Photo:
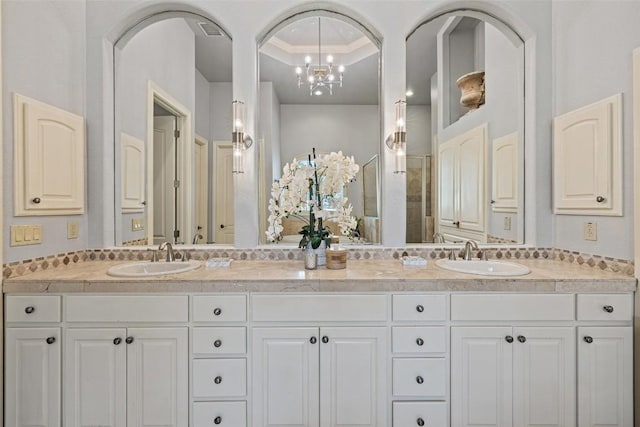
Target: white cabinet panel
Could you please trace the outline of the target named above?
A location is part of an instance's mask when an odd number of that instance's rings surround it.
[[[225,427],[247,427],[246,403],[243,401],[234,401],[232,402],[197,402],[193,404],[193,418],[192,425],[195,427],[206,427],[218,425]]]
[[[131,213],[144,211],[145,193],[145,158],[144,141],[124,133],[121,133],[121,162],[120,166],[121,186],[121,208],[123,212]]]
[[[436,326],[438,327],[393,327],[392,332],[392,351],[395,353],[445,353],[447,350],[447,335],[445,327]]]
[[[186,427],[188,418],[188,341],[186,328],[129,328],[127,332],[127,401],[127,412],[128,426],[147,427],[161,426],[168,427]]]
[[[631,427],[633,423],[633,378],[631,374],[633,367],[633,342],[633,331],[631,327],[578,327],[578,419],[580,427],[610,426]]]
[[[526,294],[522,293],[514,294],[494,293],[490,294],[455,294],[451,296],[451,320],[467,320],[471,321],[482,320],[509,321],[547,320],[568,321],[575,319],[575,297],[571,294]]]
[[[14,203],[16,216],[82,214],[85,210],[85,131],[84,118],[44,103],[16,94],[14,98],[15,135],[14,140]]]
[[[55,427],[60,426],[61,401],[60,390],[61,377],[60,355],[60,328],[6,328],[6,334],[5,389],[6,393],[5,408],[5,426],[10,427]]]
[[[554,214],[591,215],[622,215],[622,93],[611,97],[556,117],[553,124],[553,152],[554,158],[553,167]]]
[[[494,139],[492,149],[492,210],[495,212],[506,212],[515,213],[518,209],[518,187],[519,183],[518,172],[519,157],[518,152],[518,132]]]
[[[411,294],[407,295],[397,295],[393,295],[392,306],[392,315],[394,321],[444,321],[447,317],[447,299],[446,295],[437,295],[421,294],[415,295]]]
[[[220,397],[242,397],[246,395],[247,386],[246,363],[246,359],[197,359],[193,361],[193,396],[197,398]]]
[[[454,226],[457,220],[457,210],[458,210],[456,194],[458,186],[456,177],[457,151],[457,143],[453,140],[440,145],[438,155],[438,220],[441,226]]]
[[[6,322],[27,322],[31,323],[40,322],[60,322],[61,318],[61,311],[60,296],[46,295],[27,295],[23,296],[6,296]]]
[[[209,322],[213,323],[228,322],[235,322],[233,321],[243,322],[247,320],[247,299],[245,295],[193,295],[192,318],[193,322]]]
[[[577,320],[602,321],[631,321],[633,317],[633,294],[579,294],[577,297]]]
[[[410,427],[423,425],[429,427],[446,427],[449,425],[448,420],[448,408],[446,402],[393,402],[393,427]]]
[[[192,328],[193,344],[193,353],[200,355],[231,354],[242,354],[246,353],[246,328],[242,327],[226,327],[204,328]]]
[[[446,359],[442,358],[393,358],[393,394],[396,396],[407,396],[427,398],[445,398],[447,392],[448,372]]]
[[[65,297],[66,314],[65,318],[67,322],[186,322],[188,318],[188,297],[184,295],[167,296],[159,295],[126,295],[103,295],[99,296],[87,295],[70,295]]]

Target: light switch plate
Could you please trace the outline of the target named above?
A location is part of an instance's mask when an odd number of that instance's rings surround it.
[[[133,218],[131,221],[131,230],[134,231],[140,231],[144,230],[144,218]]]
[[[67,239],[77,239],[79,234],[79,229],[78,222],[76,221],[68,221],[67,224]]]
[[[583,226],[583,234],[584,240],[595,241],[597,241],[597,223],[595,222],[585,222]]]
[[[10,246],[20,246],[40,244],[42,241],[42,227],[39,223],[35,225],[12,225],[10,228]]]

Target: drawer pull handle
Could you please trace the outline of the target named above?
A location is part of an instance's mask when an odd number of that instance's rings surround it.
[[[520,343],[522,343],[526,342],[526,337],[525,337],[521,335],[520,334],[517,338]]]
[[[603,305],[603,310],[608,313],[612,313],[614,311],[614,307],[610,305],[605,305],[604,307]]]
[[[32,202],[35,204],[39,204],[41,201],[42,200],[38,197],[36,197],[32,199]]]
[[[131,336],[130,336],[125,339],[126,344],[132,344],[134,342],[134,338]]]
[[[416,378],[416,382],[419,384],[423,384],[424,382],[424,380],[422,376],[417,376]]]
[[[317,338],[314,336],[310,338],[310,342],[311,344],[315,344],[317,342]]]
[[[222,343],[222,341],[218,339],[214,341],[214,347],[218,348],[221,347]]]
[[[114,346],[115,345],[117,345],[121,344],[122,340],[120,337],[116,337],[113,341]]]
[[[46,338],[46,343],[50,345],[51,344],[55,343],[56,339],[55,337],[50,337]]]
[[[421,427],[425,425],[425,423],[423,419],[424,418],[418,418],[416,421],[417,425]]]
[[[593,342],[593,338],[590,336],[585,336],[583,339],[585,342],[589,344]]]
[[[214,420],[214,424],[218,425],[222,423],[222,418],[219,416],[217,416]]]
[[[509,343],[513,343],[514,339],[512,336],[506,336],[505,339],[506,342]]]
[[[326,344],[327,342],[328,344],[329,340],[328,336],[323,336],[322,338],[322,342]]]
[[[222,377],[220,376],[216,376],[214,380],[214,383],[217,384],[221,384],[222,380]]]
[[[422,305],[417,305],[416,307],[416,311],[422,313],[424,310],[424,306]]]
[[[600,203],[604,202],[606,199],[602,196],[597,196],[596,199],[597,202]]]
[[[31,314],[35,311],[35,307],[31,306],[27,306],[25,309],[25,313],[27,314]]]
[[[213,311],[214,315],[217,316],[221,315],[222,311],[220,308],[216,307]]]
[[[416,341],[416,344],[419,346],[423,346],[424,344],[424,340],[422,338],[418,338]]]

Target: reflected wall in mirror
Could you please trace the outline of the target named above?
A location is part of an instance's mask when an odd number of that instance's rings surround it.
[[[261,241],[266,243],[268,205],[272,183],[280,178],[284,165],[291,162],[293,158],[306,159],[314,147],[318,153],[341,152],[346,156],[353,156],[360,167],[356,180],[347,186],[345,193],[353,207],[353,214],[361,225],[360,237],[371,243],[379,243],[379,209],[374,212],[365,212],[364,205],[362,166],[379,153],[380,139],[379,79],[379,43],[359,25],[336,13],[321,11],[314,11],[286,20],[274,29],[261,44],[259,54],[260,86],[260,115],[258,137],[260,157]],[[375,188],[366,189],[379,200],[379,180],[375,180]],[[300,240],[297,226],[292,228],[293,238],[283,237],[284,241]],[[340,230],[331,230],[338,235]]]
[[[115,166],[116,192],[115,215],[116,245],[154,245],[164,241],[192,244],[214,243],[233,244],[233,194],[231,170],[231,107],[232,99],[231,40],[216,24],[202,17],[188,13],[167,13],[147,20],[130,29],[114,46],[115,103],[114,108],[116,162]]]
[[[432,19],[419,26],[407,39],[407,154],[414,157],[415,174],[407,169],[407,243],[434,242],[434,234],[448,242],[458,242],[469,239],[484,243],[524,243],[524,237],[524,46],[522,40],[506,26],[477,12],[460,10]],[[476,71],[484,71],[484,104],[472,111],[461,105],[461,90],[455,83],[461,76]],[[432,157],[434,174],[423,173],[418,187],[419,163]],[[414,201],[421,194],[420,211]],[[420,214],[425,216],[420,220],[415,217]]]

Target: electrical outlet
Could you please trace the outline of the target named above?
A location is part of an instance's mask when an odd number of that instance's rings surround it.
[[[595,222],[585,222],[583,226],[583,234],[584,240],[595,241],[597,240],[597,223]]]
[[[507,216],[505,216],[504,219],[504,230],[510,230],[511,228],[511,218]]]
[[[78,222],[74,221],[68,221],[67,224],[67,239],[77,239],[79,234],[78,226]]]

